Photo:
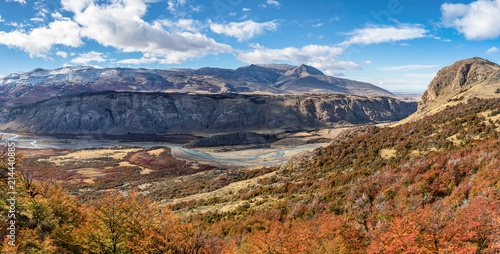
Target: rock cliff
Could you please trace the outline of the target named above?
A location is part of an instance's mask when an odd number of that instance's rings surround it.
[[[493,74],[498,72],[500,66],[489,61],[477,57],[456,62],[452,65],[441,69],[429,85],[427,90],[424,93],[419,103],[419,107],[422,107],[434,101],[439,97],[443,97],[460,93],[465,88],[476,83],[478,84],[490,78]]]
[[[22,106],[2,109],[0,113],[0,129],[6,131],[32,133],[61,134],[107,134],[111,135],[136,134],[207,134],[265,130],[300,130],[320,127],[372,123],[400,120],[414,112],[417,105],[387,97],[364,97],[360,96],[323,94],[317,95],[258,95],[224,94],[203,95],[197,94],[120,92],[97,92],[62,96]]]

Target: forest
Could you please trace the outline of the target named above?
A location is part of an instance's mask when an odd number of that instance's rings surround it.
[[[413,122],[391,127],[362,127],[361,131],[335,139],[329,146],[317,149],[308,157],[291,161],[281,168],[264,169],[236,177],[234,181],[259,176],[258,183],[244,190],[210,200],[194,200],[166,205],[160,202],[160,197],[174,197],[174,192],[145,196],[136,190],[127,192],[111,188],[97,189],[92,197],[83,198],[69,193],[66,185],[58,181],[31,178],[29,170],[17,174],[16,247],[7,243],[8,219],[1,220],[0,231],[2,253],[499,253],[500,247],[500,99],[473,99]],[[236,200],[243,204],[231,211],[196,213],[185,212],[207,204],[215,205]],[[8,197],[2,190],[0,198],[0,214],[6,219],[9,211]],[[8,165],[6,152],[0,159],[1,166],[7,174]],[[225,180],[217,183],[207,182],[213,189],[228,185]],[[177,188],[195,191],[203,188],[178,185]],[[18,153],[16,162],[23,169],[23,155]],[[3,180],[1,188],[7,189],[7,180]],[[261,177],[271,171],[275,173],[267,177]],[[37,167],[26,167],[33,171]]]

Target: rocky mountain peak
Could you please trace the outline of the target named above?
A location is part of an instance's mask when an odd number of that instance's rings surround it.
[[[317,69],[313,67],[302,64],[302,65],[296,67],[292,69],[291,69],[284,74],[284,76],[288,76],[290,77],[297,78],[314,75],[324,75],[324,73]]]
[[[444,97],[444,96],[458,93],[467,87],[476,83],[484,81],[488,79],[496,72],[500,69],[500,66],[482,58],[475,57],[468,59],[459,61],[447,67],[441,69],[429,85],[427,90],[425,91],[419,104],[419,108],[420,108],[434,101],[439,97]]]

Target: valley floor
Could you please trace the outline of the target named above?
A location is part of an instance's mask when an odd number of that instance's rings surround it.
[[[313,149],[327,145],[331,139],[347,128],[336,128],[332,129],[321,129],[310,131],[305,131],[287,134],[276,142],[264,145],[230,146],[206,148],[183,148],[182,144],[167,142],[126,141],[115,139],[94,139],[90,136],[81,138],[77,137],[58,137],[24,134],[4,133],[0,133],[4,139],[15,141],[17,147],[31,150],[34,149],[95,149],[118,146],[126,146],[147,148],[148,147],[167,147],[171,149],[171,155],[178,159],[196,163],[206,164],[217,167],[248,166],[279,166],[295,155],[303,152],[312,151]]]

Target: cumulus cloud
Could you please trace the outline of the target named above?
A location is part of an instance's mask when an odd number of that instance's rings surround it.
[[[86,65],[91,62],[103,62],[107,61],[104,54],[100,52],[90,51],[92,52],[90,52],[79,54],[79,56],[71,60],[72,63],[81,64]]]
[[[275,31],[278,25],[275,21],[271,21],[262,23],[258,23],[251,20],[249,20],[242,22],[231,22],[228,24],[220,24],[212,23],[209,28],[214,32],[218,34],[223,34],[232,37],[236,38],[240,41],[246,40],[254,37],[257,35],[263,34],[266,30],[269,31]]]
[[[454,28],[460,33],[464,35],[467,40],[475,40],[494,39],[500,37],[500,14],[500,0],[479,0],[468,4],[443,4],[441,7],[443,25],[446,27]]]
[[[24,32],[23,30],[16,30],[9,32],[0,31],[0,44],[7,45],[7,46],[20,48],[29,53],[31,57],[44,57],[49,50],[55,45],[61,45],[73,47],[77,47],[83,44],[80,35],[80,28],[77,23],[67,19],[63,20],[58,20],[50,23],[48,26],[36,28],[28,32]]]
[[[363,44],[373,44],[387,42],[391,42],[421,38],[425,37],[429,31],[425,29],[420,25],[413,25],[403,24],[398,27],[390,26],[372,26],[360,29],[354,30],[353,32],[349,33],[350,37],[340,45]]]
[[[499,49],[495,47],[493,47],[489,49],[485,52],[488,54],[491,54],[499,52]]]
[[[249,8],[243,8],[242,11],[247,12],[252,10]]]
[[[170,32],[164,29],[159,22],[149,23],[141,18],[146,14],[147,6],[143,0],[117,0],[108,5],[104,4],[98,4],[91,0],[62,0],[63,8],[74,13],[74,20],[82,27],[81,32],[82,36],[96,41],[103,46],[110,46],[121,50],[124,52],[141,52],[145,54],[152,54],[160,58],[166,63],[170,64],[177,63],[182,63],[189,59],[200,57],[210,54],[214,54],[226,52],[231,52],[232,48],[228,45],[218,43],[214,40],[200,33],[186,32]],[[180,0],[175,3],[183,4]]]
[[[254,49],[248,52],[243,52],[238,55],[237,59],[243,62],[251,64],[267,63],[273,61],[290,61],[296,64],[305,64],[310,65],[321,70],[329,75],[340,75],[347,69],[359,69],[360,65],[353,62],[349,62],[336,60],[339,55],[343,52],[343,48],[318,45],[308,45],[301,48],[289,47],[281,49],[272,49],[266,48],[257,44],[258,45],[253,45]]]
[[[406,71],[415,70],[426,69],[430,69],[438,67],[438,65],[404,65],[406,66],[402,66],[392,67],[386,66],[378,68],[379,70],[386,71]]]
[[[0,23],[5,21],[0,14]]]

